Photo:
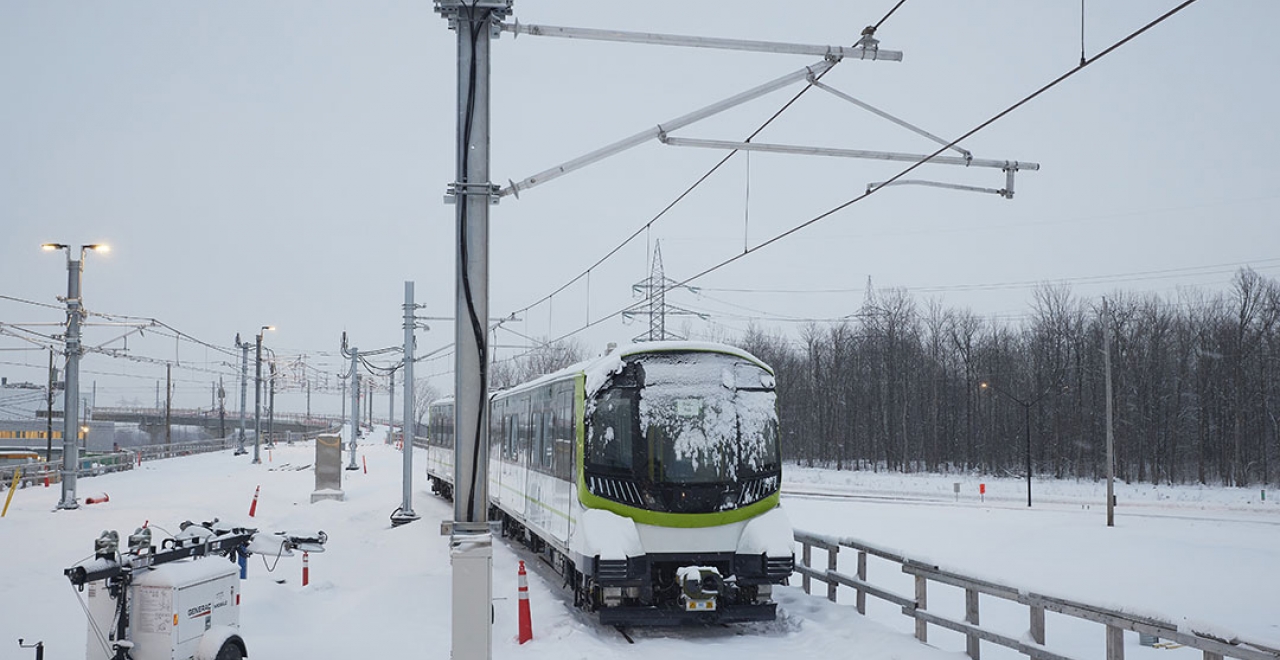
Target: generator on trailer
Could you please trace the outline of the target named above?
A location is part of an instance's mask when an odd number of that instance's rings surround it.
[[[201,524],[183,522],[180,533],[155,548],[149,527],[140,528],[127,539],[127,548],[122,551],[116,531],[104,531],[95,543],[95,558],[64,570],[72,585],[87,593],[85,608],[89,621],[87,660],[239,660],[248,656],[247,646],[239,633],[240,565],[253,553],[287,555],[295,549],[321,553],[327,537],[322,531],[310,536],[282,532],[262,536],[256,529],[219,525],[217,520]]]

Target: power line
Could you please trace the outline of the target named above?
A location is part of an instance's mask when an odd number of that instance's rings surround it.
[[[1007,116],[1081,71],[1090,64],[1099,60],[1183,10],[1198,0],[1186,0],[1110,46],[1093,57],[1072,68],[978,125],[964,134],[904,169],[881,184],[855,197],[789,229],[755,246],[731,257],[673,285],[683,286],[789,237],[806,228],[824,220],[874,194],[917,169],[953,147]],[[605,321],[619,316],[632,307],[629,306],[588,322],[583,326],[552,340],[558,341],[584,331]]]
[[[643,233],[647,232],[654,224],[699,187],[740,151],[735,149],[724,156],[653,217],[591,265],[555,290],[532,303],[513,312],[512,315],[525,313],[537,306],[552,299],[555,295],[562,292],[577,282],[589,276],[591,272],[613,256]],[[757,136],[813,87],[810,82],[749,135],[744,141],[749,142]],[[826,69],[814,79],[819,80],[833,69]]]
[[[57,310],[64,310],[65,308],[61,306],[38,302],[5,295],[0,295],[0,299],[8,300],[21,303]]]
[[[986,283],[977,283],[950,285],[928,285],[912,287],[896,287],[907,291],[921,293],[1032,288],[1046,284],[1073,283],[1096,284],[1115,283],[1156,279],[1166,279],[1183,276],[1218,275],[1235,272],[1242,267],[1252,267],[1256,270],[1268,270],[1280,268],[1280,258],[1265,259],[1240,262],[1101,275]],[[700,291],[753,294],[841,294],[864,293],[866,288],[792,289],[766,289],[699,287]]]

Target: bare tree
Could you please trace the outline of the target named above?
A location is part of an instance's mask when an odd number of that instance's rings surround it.
[[[553,342],[546,342],[535,338],[535,347],[512,358],[496,360],[491,366],[489,373],[489,382],[493,389],[504,389],[559,370],[586,359],[588,352],[584,344],[576,338],[570,338]]]

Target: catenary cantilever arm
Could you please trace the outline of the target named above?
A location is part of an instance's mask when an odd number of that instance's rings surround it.
[[[721,101],[663,123],[564,163],[509,185],[498,193],[500,197],[518,193],[594,163],[653,139],[657,139],[668,133],[730,109],[807,78],[819,75],[836,65],[839,61],[825,59],[818,62]]]
[[[849,47],[732,39],[568,27],[539,25],[523,25],[516,21],[499,25],[501,30],[518,35],[522,34],[591,40],[675,46],[696,47],[782,54],[814,55],[837,59],[845,58],[867,60],[902,61],[902,52],[879,49],[877,40],[866,34],[856,45]]]

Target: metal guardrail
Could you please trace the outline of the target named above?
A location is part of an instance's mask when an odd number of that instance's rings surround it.
[[[237,446],[234,437],[216,439],[165,445],[149,445],[134,447],[110,453],[81,456],[77,477],[82,478],[132,469],[142,463],[157,460],[225,450]],[[21,470],[18,482],[18,488],[41,485],[47,477],[51,483],[59,483],[62,467],[62,460],[57,460],[50,462],[42,461],[0,466],[0,490],[7,489],[13,482],[15,472]],[[299,441],[314,440],[315,433],[299,434]]]
[[[903,614],[915,619],[915,637],[922,642],[927,642],[928,625],[935,625],[966,635],[966,654],[974,660],[980,660],[981,642],[985,641],[1013,649],[1036,660],[1075,660],[1046,649],[1045,611],[1104,625],[1107,660],[1123,660],[1123,632],[1128,630],[1174,642],[1202,651],[1205,660],[1236,658],[1243,660],[1280,660],[1280,649],[1238,638],[1224,639],[1205,631],[1179,629],[1178,624],[1042,594],[1026,592],[1010,586],[964,576],[851,538],[837,538],[795,530],[794,538],[802,545],[802,558],[794,569],[801,574],[804,591],[811,594],[811,580],[826,583],[828,600],[836,602],[838,586],[855,588],[857,612],[866,614],[866,596],[872,596],[900,606]],[[980,626],[979,594],[998,598],[1028,607],[1032,644]],[[874,556],[899,565],[902,572],[914,576],[914,595],[904,596],[871,584],[867,576],[867,556]],[[928,610],[928,591],[930,582],[963,589],[965,594],[965,620],[951,618]],[[838,553],[842,547],[857,551],[856,576],[838,573]],[[812,556],[813,547],[827,551],[826,570],[813,567]]]

